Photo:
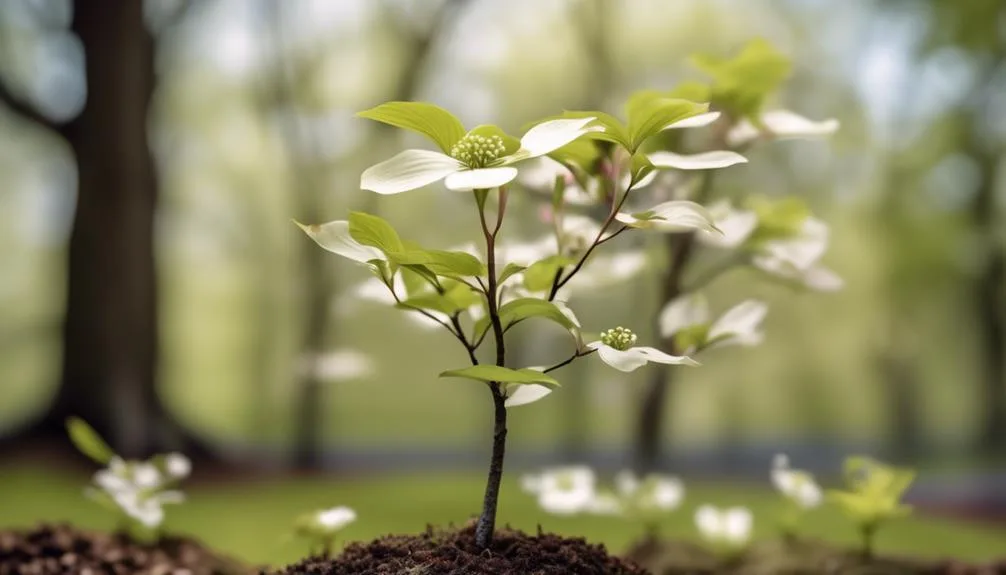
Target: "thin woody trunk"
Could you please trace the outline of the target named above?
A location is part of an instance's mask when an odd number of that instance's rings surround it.
[[[651,377],[640,400],[636,422],[634,465],[637,472],[644,473],[654,470],[658,464],[661,452],[665,407],[669,384],[674,373],[670,366],[660,365],[652,367]],[[693,233],[685,234],[668,234],[666,241],[666,246],[671,255],[670,263],[661,282],[660,302],[662,306],[682,295],[683,275],[694,250],[695,239]],[[681,353],[674,349],[673,339],[665,338],[661,342],[661,349],[672,353]],[[660,330],[658,325],[655,332],[659,334]]]

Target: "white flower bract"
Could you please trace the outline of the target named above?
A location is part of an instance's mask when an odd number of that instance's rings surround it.
[[[486,137],[470,133],[456,143],[452,152],[454,157],[439,152],[424,150],[406,150],[365,170],[361,176],[360,188],[382,194],[396,194],[417,189],[441,180],[449,190],[460,191],[495,188],[508,183],[517,177],[519,171],[510,165],[529,159],[543,156],[575,140],[589,131],[587,127],[595,118],[584,118],[549,120],[533,126],[520,140],[520,149],[509,155],[501,155],[501,144],[492,139],[499,136]]]
[[[731,249],[742,245],[756,229],[758,224],[758,217],[755,212],[748,210],[740,210],[733,208],[729,202],[724,200],[710,206],[708,211],[712,218],[713,223],[720,233],[703,230],[697,235],[698,240],[703,244],[723,249]]]
[[[777,139],[790,139],[826,137],[836,132],[839,127],[839,121],[835,119],[828,119],[821,121],[814,121],[787,110],[774,110],[761,113],[760,119],[767,136]],[[732,146],[737,146],[745,144],[759,137],[764,132],[747,119],[744,119],[731,129],[727,136],[728,143]]]

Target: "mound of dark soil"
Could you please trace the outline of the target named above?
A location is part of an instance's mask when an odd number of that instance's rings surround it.
[[[146,545],[133,542],[124,536],[79,530],[67,525],[44,525],[31,530],[0,531],[0,575],[44,575],[67,574],[90,575],[235,575],[252,573],[250,569],[210,551],[195,541],[183,538],[165,537],[156,545]]]
[[[1006,562],[983,565],[973,565],[956,561],[927,561],[918,559],[878,556],[866,560],[860,554],[815,541],[771,541],[756,544],[742,555],[727,561],[701,546],[681,541],[649,539],[631,548],[626,556],[646,568],[655,575],[1006,575]]]
[[[493,543],[488,550],[479,550],[475,544],[474,528],[470,526],[459,530],[440,530],[430,527],[420,535],[390,535],[369,542],[351,544],[337,557],[330,559],[314,557],[288,567],[279,573],[286,575],[302,574],[307,575],[550,575],[645,575],[646,571],[631,563],[608,554],[603,545],[591,544],[580,538],[568,538],[541,532],[533,536],[509,528],[497,530]]]

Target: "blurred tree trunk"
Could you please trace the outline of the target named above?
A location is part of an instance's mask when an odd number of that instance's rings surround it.
[[[913,330],[910,325],[913,304],[906,302],[906,290],[911,291],[914,278],[911,274],[907,276],[901,271],[906,249],[917,249],[904,239],[907,230],[916,225],[906,219],[910,217],[905,205],[905,197],[911,197],[907,191],[912,173],[898,158],[889,158],[887,164],[883,186],[884,194],[878,213],[878,229],[884,230],[887,262],[885,267],[888,275],[885,296],[887,301],[883,343],[875,359],[875,365],[880,374],[888,412],[888,442],[892,456],[908,461],[919,452],[923,426],[920,416],[920,390],[918,372],[913,359],[917,355],[911,337]]]
[[[982,369],[981,400],[982,408],[980,434],[977,447],[980,453],[992,455],[1006,451],[1006,274],[1006,251],[997,232],[999,222],[996,195],[996,176],[998,157],[978,145],[976,135],[972,133],[968,150],[980,168],[980,185],[971,207],[972,225],[980,243],[981,263],[975,279],[973,300],[976,325],[978,329],[980,361]]]
[[[64,437],[65,418],[74,414],[87,420],[124,456],[141,456],[189,441],[171,422],[156,392],[158,339],[156,277],[153,240],[157,187],[147,140],[147,110],[153,87],[153,40],[146,30],[141,2],[102,3],[80,0],[74,3],[73,29],[84,46],[88,95],[85,108],[77,118],[59,129],[69,142],[78,163],[77,203],[69,242],[61,382],[53,403],[40,422],[20,437]]]
[[[634,469],[639,473],[654,471],[659,463],[663,441],[668,391],[676,371],[669,366],[655,365],[651,367],[650,377],[637,406],[637,412],[634,420],[636,424],[634,439]],[[661,308],[682,295],[684,271],[694,249],[694,235],[690,233],[671,233],[666,236],[666,246],[670,260],[660,285],[659,300]],[[681,354],[680,350],[675,349],[673,338],[663,338],[659,348],[674,355]],[[704,188],[708,189],[710,177],[706,175],[704,182]],[[655,325],[655,336],[660,337],[660,327]]]

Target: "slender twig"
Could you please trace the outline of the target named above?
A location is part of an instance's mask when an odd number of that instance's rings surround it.
[[[627,198],[631,189],[631,184],[617,203],[613,204],[613,207],[609,214],[606,218],[596,236],[591,244],[581,256],[569,273],[562,279],[553,283],[553,287],[549,292],[548,301],[553,301],[559,290],[567,283],[578,273],[594,250],[601,242],[604,233],[614,220],[615,216]]]
[[[578,358],[587,356],[595,352],[597,350],[591,349],[583,351],[578,351],[565,360],[559,363],[547,368],[543,370],[543,373],[548,373],[552,371],[556,370],[567,365],[571,363]]]

